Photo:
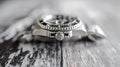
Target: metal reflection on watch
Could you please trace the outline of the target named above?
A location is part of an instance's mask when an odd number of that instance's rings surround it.
[[[41,17],[37,19],[37,23],[35,29],[34,29],[32,34],[35,35],[45,36],[51,38],[53,38],[59,40],[66,40],[77,39],[81,39],[82,37],[86,37],[86,36],[90,38],[92,40],[96,40],[103,39],[105,36],[103,32],[98,25],[94,25],[90,26],[83,23],[79,18],[70,16],[62,15],[44,15],[46,16],[41,16]]]

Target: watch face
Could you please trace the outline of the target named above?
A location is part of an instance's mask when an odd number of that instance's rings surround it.
[[[70,24],[70,22],[72,22],[77,18],[73,17],[75,18],[72,17],[60,15],[49,15],[44,18],[44,22],[45,22],[51,25],[59,25]]]
[[[74,17],[67,16],[61,15],[48,15],[46,16],[45,16],[39,19],[38,23],[41,28],[49,30],[70,30],[75,28],[79,26],[80,26],[80,20],[78,18]]]

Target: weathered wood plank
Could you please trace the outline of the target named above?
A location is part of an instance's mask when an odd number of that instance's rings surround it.
[[[11,43],[7,42],[6,45],[5,43],[1,45],[5,45],[3,47],[0,46],[1,47],[0,50],[0,62],[3,67],[61,67],[61,51],[60,42],[50,43],[41,43],[43,42],[39,43]]]
[[[96,43],[84,42],[86,43],[80,42],[67,42],[63,44],[65,46],[62,48],[63,52],[63,59],[64,59],[63,63],[63,67],[118,67],[120,66],[119,61],[120,63],[120,56],[119,54],[113,46],[110,45],[112,44],[108,42],[110,41],[104,40],[106,41],[102,41],[101,43]]]

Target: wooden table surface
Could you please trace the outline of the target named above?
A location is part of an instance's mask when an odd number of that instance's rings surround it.
[[[57,41],[53,42],[43,42],[39,41],[25,42],[18,42],[20,41],[13,42],[9,40],[1,44],[0,45],[0,67],[120,67],[120,55],[119,32],[120,34],[119,25],[119,15],[116,14],[119,13],[120,10],[117,8],[118,4],[116,3],[120,1],[113,2],[112,0],[108,1],[93,1],[95,0],[89,1],[74,1],[70,0],[70,1],[65,0],[63,3],[63,0],[59,1],[52,0],[52,2],[48,0],[46,1],[42,0],[38,0],[34,1],[33,0],[29,1],[28,0],[22,1],[18,1],[12,0],[10,1],[1,1],[0,8],[1,9],[0,14],[0,32],[2,32],[7,28],[14,23],[17,23],[17,21],[22,19],[28,16],[28,14],[32,12],[32,11],[40,8],[40,9],[48,7],[53,9],[54,8],[55,8],[54,10],[58,10],[56,9],[59,8],[62,12],[67,13],[72,13],[76,15],[78,14],[82,16],[84,17],[82,19],[86,22],[91,21],[89,22],[94,22],[102,27],[105,32],[108,36],[106,39],[96,42],[92,42],[87,39],[84,39],[80,41],[73,41],[61,42]],[[56,7],[55,5],[59,6],[56,8],[54,7]],[[91,9],[87,9],[90,7],[91,7]],[[105,5],[104,6],[100,6],[103,5]],[[105,7],[106,4],[107,7]],[[79,10],[76,9],[80,8],[79,9]],[[77,6],[80,5],[79,7]],[[113,9],[115,10],[110,10]],[[117,28],[112,28],[115,27]]]

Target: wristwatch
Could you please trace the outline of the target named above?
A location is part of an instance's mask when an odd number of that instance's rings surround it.
[[[60,41],[65,40],[69,40],[82,39],[83,37],[87,37],[92,40],[94,41],[99,40],[105,38],[105,35],[101,29],[98,25],[88,25],[84,23],[77,17],[70,16],[66,15],[50,14],[48,15],[44,15],[39,17],[36,22],[37,22],[35,25],[35,27],[32,32],[32,35],[37,36],[43,36],[51,39],[55,39]]]

